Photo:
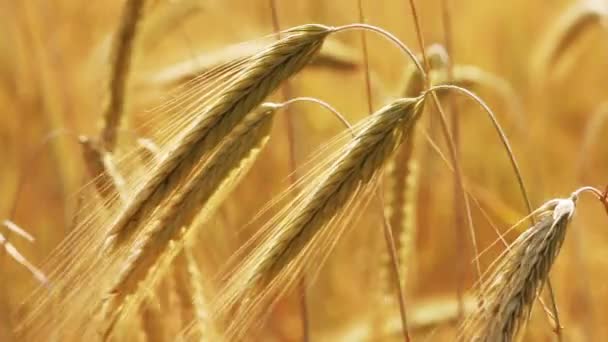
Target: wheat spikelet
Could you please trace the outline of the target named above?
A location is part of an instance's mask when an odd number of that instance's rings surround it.
[[[402,228],[399,237],[399,242],[401,247],[400,254],[402,273],[401,271],[404,289],[407,284],[407,281],[413,273],[409,271],[412,264],[412,259],[415,254],[416,246],[417,229],[416,218],[416,213],[418,206],[417,198],[420,172],[419,171],[418,157],[411,157],[408,161],[408,171],[404,186],[404,193],[403,212],[400,224]]]
[[[110,152],[114,151],[117,137],[116,131],[121,119],[125,101],[126,86],[130,70],[136,35],[146,0],[127,0],[124,9],[119,30],[115,39],[115,47],[112,64],[111,78],[109,87],[110,95],[109,103],[103,114],[103,120],[104,126],[102,130],[102,141],[104,149]]]
[[[122,307],[127,297],[136,293],[145,279],[145,287],[153,286],[155,281],[160,277],[174,258],[184,240],[189,233],[197,216],[209,217],[224,196],[229,192],[228,187],[235,184],[234,178],[240,178],[248,168],[268,139],[274,113],[278,107],[272,104],[264,104],[245,118],[226,139],[218,150],[195,176],[190,179],[180,192],[168,200],[159,218],[153,221],[146,231],[145,235],[133,249],[111,288],[112,295],[107,312],[118,318],[124,311]],[[137,306],[137,298],[133,298],[131,305]],[[174,242],[177,246],[171,247]]]
[[[407,205],[406,196],[408,189],[407,180],[410,178],[411,166],[410,162],[413,148],[413,139],[403,144],[396,152],[394,156],[387,165],[385,174],[384,209],[385,215],[389,221],[395,237],[400,237],[405,233],[403,223],[407,220],[405,210]],[[383,292],[387,294],[390,289],[388,266],[389,259],[385,252],[382,260],[383,280]],[[403,245],[402,246],[403,239],[396,239],[396,249],[398,252],[402,251]],[[401,266],[408,261],[401,258],[399,261]],[[401,281],[405,280],[402,277]]]
[[[481,303],[477,309],[467,320],[463,326],[463,335],[465,340],[492,341],[512,341],[521,327],[529,317],[532,306],[546,280],[563,243],[567,227],[575,212],[575,203],[577,197],[573,194],[572,198],[553,200],[542,206],[542,219],[532,227],[519,236],[497,261],[487,279],[481,283],[478,297]]]
[[[423,108],[424,99],[420,97],[412,99],[400,99],[384,107],[370,117],[355,137],[343,148],[321,176],[310,183],[293,202],[285,207],[289,209],[282,219],[269,221],[270,235],[259,245],[253,251],[230,277],[214,310],[220,315],[239,300],[245,300],[238,316],[232,318],[227,333],[229,337],[240,336],[252,323],[261,304],[270,296],[277,295],[271,291],[283,292],[302,270],[298,265],[301,261],[311,262],[310,258],[302,256],[311,250],[306,247],[313,242],[332,244],[329,240],[336,236],[322,236],[329,230],[324,228],[337,225],[340,219],[350,215],[340,212],[346,207],[352,209],[352,200],[362,200],[355,195],[368,196],[367,191],[383,165],[403,139],[407,139]],[[321,248],[321,253],[327,253],[330,248]],[[280,278],[280,274],[291,279]]]
[[[203,116],[195,121],[180,138],[178,144],[164,155],[160,163],[112,225],[110,234],[119,234],[118,240],[123,239],[123,235],[132,233],[130,227],[135,226],[148,213],[153,211],[163,199],[179,185],[201,158],[216,146],[242,119],[246,114],[252,110],[283,81],[304,67],[318,51],[330,29],[319,25],[305,25],[286,31],[285,37],[273,44],[265,50],[254,56],[244,69],[207,108]]]

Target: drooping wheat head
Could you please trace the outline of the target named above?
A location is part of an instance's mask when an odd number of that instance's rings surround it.
[[[229,278],[226,287],[217,301],[216,310],[221,315],[239,300],[246,300],[229,326],[227,335],[237,337],[249,328],[263,307],[273,301],[273,297],[282,294],[306,266],[317,259],[310,255],[316,253],[326,254],[334,243],[338,234],[330,228],[342,225],[351,216],[354,203],[363,201],[370,194],[369,190],[384,164],[403,140],[407,140],[423,108],[424,97],[397,100],[379,110],[367,119],[350,143],[340,150],[322,174],[304,187],[293,203],[287,206],[290,210],[279,214],[277,218],[271,220],[266,228],[266,236],[260,245],[256,246],[253,251]],[[319,265],[315,263],[313,267],[318,270]],[[326,248],[317,244],[326,244]]]
[[[534,302],[547,279],[552,266],[559,253],[565,237],[566,231],[575,211],[576,195],[569,198],[553,200],[548,202],[540,208],[540,220],[516,239],[499,258],[491,268],[486,279],[481,282],[477,295],[480,305],[465,322],[463,326],[463,340],[494,341],[512,341],[522,326],[528,319]]]

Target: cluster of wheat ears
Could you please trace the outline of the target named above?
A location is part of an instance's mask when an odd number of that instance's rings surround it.
[[[307,325],[306,293],[332,249],[363,212],[380,208],[379,234],[384,234],[385,245],[377,272],[383,273],[384,298],[378,298],[378,306],[395,304],[399,308],[397,336],[407,341],[417,322],[406,296],[405,285],[413,275],[410,259],[415,258],[417,187],[424,174],[419,162],[427,142],[453,173],[460,222],[454,224],[474,247],[473,267],[476,281],[470,295],[458,294],[456,312],[429,325],[455,319],[461,324],[455,340],[512,341],[525,329],[535,303],[542,308],[557,339],[562,339],[562,326],[548,276],[561,248],[581,194],[589,193],[608,209],[607,193],[592,186],[581,187],[565,198],[551,199],[534,209],[508,139],[493,111],[474,91],[481,88],[496,92],[514,115],[522,111],[514,90],[503,79],[474,66],[452,64],[449,45],[425,46],[414,1],[410,2],[420,50],[418,55],[388,31],[365,23],[361,8],[361,23],[333,27],[313,23],[281,30],[273,3],[275,34],[225,50],[228,56],[209,62],[204,71],[159,73],[157,82],[182,83],[161,105],[148,112],[140,131],[148,136],[126,137],[121,132],[121,122],[129,113],[127,85],[133,60],[146,53],[137,47],[154,30],[155,10],[146,0],[126,0],[119,26],[112,38],[107,102],[102,111],[103,127],[98,137],[78,137],[90,180],[79,193],[79,208],[70,233],[39,268],[29,263],[0,232],[0,242],[14,259],[30,270],[41,285],[22,303],[21,319],[14,328],[15,337],[24,341],[119,340],[164,340],[166,326],[159,302],[171,291],[180,300],[181,318],[172,340],[263,340],[261,332],[273,308],[291,293],[297,295],[304,340],[309,339],[311,327]],[[458,120],[450,120],[457,111],[456,96],[471,100],[490,120],[508,156],[528,214],[508,230],[529,225],[516,239],[507,243],[501,232],[496,242],[504,244],[504,252],[488,267],[482,267],[470,207],[478,202],[459,162]],[[263,150],[271,148],[273,122],[281,115],[286,116],[289,154],[289,187],[251,219],[265,222],[214,274],[203,267],[196,249],[215,247],[211,244],[199,245],[201,231],[217,230],[212,219],[225,199],[242,180]],[[353,124],[322,99],[291,96],[290,78],[312,64],[348,67],[352,63],[327,38],[351,31],[361,34],[370,115]],[[372,111],[366,38],[385,38],[407,57],[400,98],[386,100],[382,107]],[[296,165],[292,122],[293,106],[304,101],[321,108],[345,126],[343,132],[326,143],[303,167]],[[604,8],[586,3],[569,10],[551,32],[540,52],[536,69],[540,75],[548,73],[564,51],[585,29],[604,20]],[[383,338],[390,339],[386,322],[369,321],[367,331],[351,340]],[[433,135],[418,122],[431,115],[447,144],[448,156],[444,156]],[[8,219],[3,227],[33,241],[32,237]],[[283,100],[269,103],[268,97],[280,89]],[[549,301],[541,299],[540,292],[547,288]]]

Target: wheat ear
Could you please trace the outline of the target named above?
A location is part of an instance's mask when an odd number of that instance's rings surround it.
[[[608,8],[598,1],[578,1],[565,11],[548,31],[533,63],[536,73],[542,77],[546,77],[548,71],[553,69],[561,57],[573,43],[578,38],[589,29],[605,21]]]
[[[130,72],[131,65],[135,44],[135,40],[145,4],[145,0],[127,0],[124,9],[119,29],[116,36],[109,89],[110,95],[109,103],[103,113],[102,144],[106,151],[113,152],[116,144],[117,134],[117,130],[123,113],[127,82]]]
[[[321,227],[327,223],[341,207],[345,204],[355,188],[369,182],[400,143],[404,134],[409,135],[421,111],[422,106],[420,98],[398,100],[383,108],[374,114],[369,126],[354,139],[345,152],[330,168],[330,173],[324,177],[307,200],[301,211],[288,222],[281,235],[275,240],[276,244],[270,251],[265,262],[261,263],[255,274],[263,277],[274,278],[279,271],[296,256]]]
[[[116,317],[124,312],[122,306],[127,297],[136,294],[142,281],[146,280],[146,286],[151,286],[164,272],[180,249],[187,235],[191,233],[189,228],[200,225],[192,225],[193,222],[200,214],[207,218],[221,201],[220,197],[228,193],[227,187],[234,184],[234,178],[239,178],[255,158],[268,139],[274,113],[278,107],[272,104],[264,104],[250,115],[239,125],[233,131],[219,149],[193,178],[173,197],[164,205],[164,209],[158,219],[154,220],[142,238],[133,249],[111,288],[112,297],[108,311]],[[179,245],[172,247],[172,242]]]
[[[421,98],[397,100],[381,109],[370,117],[369,121],[359,134],[346,146],[342,155],[329,167],[329,171],[302,193],[306,194],[302,204],[296,212],[288,216],[281,224],[281,230],[259,249],[245,270],[249,276],[241,279],[242,291],[250,289],[258,280],[261,286],[268,284],[281,270],[285,268],[318,232],[343,208],[357,188],[367,185],[399,144],[404,136],[408,136],[422,110],[423,102]]]
[[[412,158],[415,139],[411,137],[397,149],[394,156],[390,159],[386,168],[384,193],[385,197],[384,211],[393,231],[393,236],[397,237],[396,242],[396,249],[399,255],[399,263],[401,270],[401,285],[405,290],[405,280],[407,276],[407,269],[406,265],[410,263],[409,257],[413,249],[413,245],[415,232],[411,231],[415,228],[410,214],[414,213],[416,204],[408,201],[408,196],[415,201],[415,190],[409,186],[417,184],[416,160]],[[415,97],[422,93],[425,85],[421,71],[411,64],[406,70],[404,85],[402,91],[403,97]],[[390,289],[388,279],[390,273],[388,267],[389,256],[384,254],[381,259],[382,281],[382,292],[386,293]],[[442,49],[433,45],[430,51],[432,65],[440,68],[445,57],[441,54]]]
[[[131,234],[134,226],[149,213],[153,211],[167,195],[177,188],[201,159],[217,146],[222,139],[252,110],[264,100],[282,82],[303,68],[319,50],[330,29],[320,25],[305,25],[285,31],[285,37],[271,45],[267,49],[252,57],[247,65],[216,99],[204,111],[179,139],[179,143],[164,155],[161,161],[130,202],[113,223],[110,229],[110,234],[117,234],[117,241],[123,240],[125,235]]]
[[[499,260],[486,280],[481,283],[478,297],[482,303],[464,325],[464,340],[493,341],[512,341],[523,324],[528,318],[534,302],[547,279],[552,266],[562,246],[568,225],[574,214],[577,195],[570,198],[553,200],[543,205],[541,214],[542,219],[516,239]]]

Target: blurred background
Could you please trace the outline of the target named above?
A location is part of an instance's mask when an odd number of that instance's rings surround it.
[[[0,219],[10,219],[35,237],[33,244],[6,230],[0,231],[33,265],[42,265],[59,242],[69,233],[80,197],[79,190],[89,180],[77,139],[79,135],[98,136],[107,93],[112,34],[117,30],[124,1],[28,0],[20,1],[0,0]],[[575,1],[504,1],[448,0],[453,64],[473,66],[497,77],[509,95],[481,85],[470,88],[492,107],[511,142],[535,208],[549,199],[566,196],[581,185],[608,185],[608,152],[604,119],[608,111],[608,45],[604,3]],[[126,131],[137,131],[148,110],[166,100],[162,97],[195,73],[247,53],[228,47],[273,33],[270,0],[149,0],[128,84]],[[451,171],[424,139],[418,139],[419,189],[417,196],[416,249],[408,263],[407,286],[408,312],[422,323],[412,328],[415,340],[453,340],[456,327],[455,299],[458,289],[470,290],[475,280],[469,235],[462,236],[455,227],[453,180]],[[312,340],[399,340],[398,307],[381,293],[383,240],[377,204],[372,203],[354,227],[342,238],[309,291]],[[564,246],[551,274],[567,342],[608,339],[604,318],[608,313],[608,284],[606,280],[608,233],[606,212],[589,197],[582,197]],[[447,96],[460,115],[460,157],[467,184],[483,210],[473,205],[473,216],[480,250],[498,239],[489,222],[503,231],[527,213],[506,153],[490,121],[476,104],[463,96]],[[287,187],[289,151],[285,134],[285,115],[277,116],[270,143],[248,175],[224,204],[213,224],[225,226],[224,235],[199,238],[201,259],[217,268],[248,235],[236,233],[269,201]],[[314,63],[290,82],[292,96],[314,96],[331,104],[354,123],[368,115],[360,32],[334,34],[325,45],[330,63]],[[373,33],[366,33],[374,110],[401,95],[406,71],[411,62],[397,48]],[[306,22],[338,26],[359,21],[357,0],[277,0],[277,14],[282,30]],[[10,330],[21,318],[19,306],[35,282],[28,270],[1,251],[0,256],[0,341],[17,340]],[[302,104],[293,106],[296,160],[301,164],[324,143],[344,129],[333,117],[314,105]],[[420,52],[408,0],[362,0],[365,21],[390,31],[416,52]],[[268,340],[299,340],[298,310],[289,300],[279,303],[264,333]],[[446,44],[446,33],[442,0],[417,1],[425,44]],[[525,340],[550,341],[554,336],[544,314],[536,307]],[[446,145],[427,112],[419,127],[428,131],[447,156]],[[574,23],[547,57],[554,35],[570,19]],[[394,323],[394,332],[374,332],[373,318]],[[480,259],[485,268],[503,249],[499,244]],[[510,233],[505,238],[511,242],[518,234]],[[587,14],[580,22],[570,18]]]

